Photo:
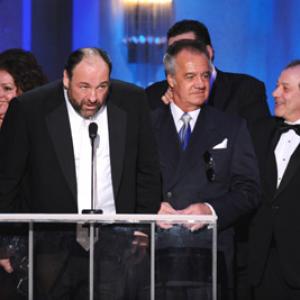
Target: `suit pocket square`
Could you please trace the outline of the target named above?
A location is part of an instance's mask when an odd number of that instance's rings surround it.
[[[226,137],[222,142],[216,145],[212,148],[213,150],[220,149],[226,149],[227,147],[228,140]]]

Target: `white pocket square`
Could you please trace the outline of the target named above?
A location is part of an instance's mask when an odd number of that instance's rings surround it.
[[[226,137],[222,142],[214,146],[212,149],[226,149],[227,147],[228,140]]]

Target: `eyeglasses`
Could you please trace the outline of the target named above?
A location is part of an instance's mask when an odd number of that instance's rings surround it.
[[[206,151],[203,155],[203,158],[205,163],[206,171],[206,175],[209,182],[214,182],[216,179],[216,174],[214,169],[215,165],[215,163],[212,156],[210,152]]]

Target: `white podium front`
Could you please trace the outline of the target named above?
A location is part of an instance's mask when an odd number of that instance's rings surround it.
[[[16,289],[30,300],[51,296],[55,299],[59,299],[68,289],[72,299],[109,299],[113,296],[117,299],[144,299],[159,300],[172,299],[172,294],[181,295],[186,299],[186,294],[196,292],[202,300],[217,300],[217,218],[213,216],[153,215],[126,214],[112,215],[43,214],[0,214],[1,227],[5,226],[7,235],[1,236],[1,244],[7,245],[18,281]],[[88,227],[90,247],[88,251],[84,250],[76,241],[76,228],[78,224]],[[202,228],[196,230],[190,230],[198,225]],[[97,230],[98,237],[94,237]]]

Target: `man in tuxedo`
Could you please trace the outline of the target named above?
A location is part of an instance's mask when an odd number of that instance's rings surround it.
[[[223,72],[212,65],[212,75],[210,80],[211,88],[208,100],[208,104],[220,110],[228,112],[242,117],[251,122],[263,117],[270,115],[269,109],[266,100],[265,87],[263,83],[255,78],[248,75],[242,74]],[[214,61],[214,50],[207,27],[202,23],[195,20],[183,20],[174,24],[169,30],[167,34],[167,40],[168,46],[179,40],[186,39],[191,39],[200,41],[206,45],[211,61]],[[163,98],[165,102],[169,102],[172,98],[172,89],[168,84],[166,80],[152,84],[146,90],[150,107],[153,109],[164,104],[160,99]],[[163,97],[169,88],[168,97]]]
[[[98,124],[98,132],[95,143],[95,161],[94,208],[102,210],[104,214],[135,213],[156,213],[159,207],[161,192],[158,156],[156,151],[147,104],[143,90],[137,87],[120,81],[110,80],[111,63],[106,53],[99,48],[85,48],[74,51],[69,57],[64,69],[63,80],[51,83],[12,100],[0,133],[0,212],[17,212],[20,205],[17,197],[20,183],[26,174],[27,177],[28,202],[25,206],[27,211],[34,213],[81,213],[82,209],[91,209],[91,145],[89,137],[89,127],[91,122]],[[88,295],[87,282],[88,252],[77,243],[73,226],[61,225],[60,231],[51,229],[37,239],[35,256],[37,291],[39,299],[66,299],[66,295],[72,299],[87,299]],[[125,246],[119,243],[128,237],[122,238],[123,227],[115,231],[109,226],[101,228],[101,240],[94,246],[98,264],[112,264],[117,270],[112,275],[108,272],[102,278],[99,294],[102,299],[111,299],[112,293],[116,299],[128,299],[123,295],[117,296],[124,283],[122,266],[127,263],[125,255]],[[1,259],[0,263],[8,272],[12,271],[9,259]]]
[[[222,294],[222,299],[231,299],[233,280],[234,231],[233,226],[241,217],[254,210],[259,205],[259,197],[258,170],[255,155],[245,121],[238,117],[228,115],[205,104],[209,94],[209,87],[212,68],[209,55],[205,44],[191,40],[182,40],[169,47],[165,56],[164,61],[168,84],[173,90],[174,102],[167,106],[160,106],[152,111],[151,115],[159,152],[163,184],[163,194],[164,198],[158,214],[170,214],[207,215],[216,214],[218,218],[218,248],[221,252],[225,262],[221,268],[222,272],[218,274],[223,289]],[[199,299],[199,293],[197,285],[188,289],[163,291],[162,299]],[[191,230],[193,237],[186,240],[195,240],[188,246],[192,249],[199,246],[196,235],[201,234],[201,226],[197,224],[185,224],[186,229],[181,234],[189,236]],[[171,231],[179,227],[162,223],[161,228]],[[179,237],[175,235],[172,247],[177,247]]]
[[[263,201],[253,220],[250,229],[250,270],[251,282],[254,287],[255,300],[269,299],[276,300],[293,300],[300,299],[300,264],[299,255],[300,251],[299,234],[300,223],[299,214],[300,210],[299,193],[300,167],[300,129],[300,60],[292,62],[284,68],[279,78],[273,94],[275,101],[275,117],[259,122],[253,129],[254,142],[261,171],[261,179],[263,191]]]

